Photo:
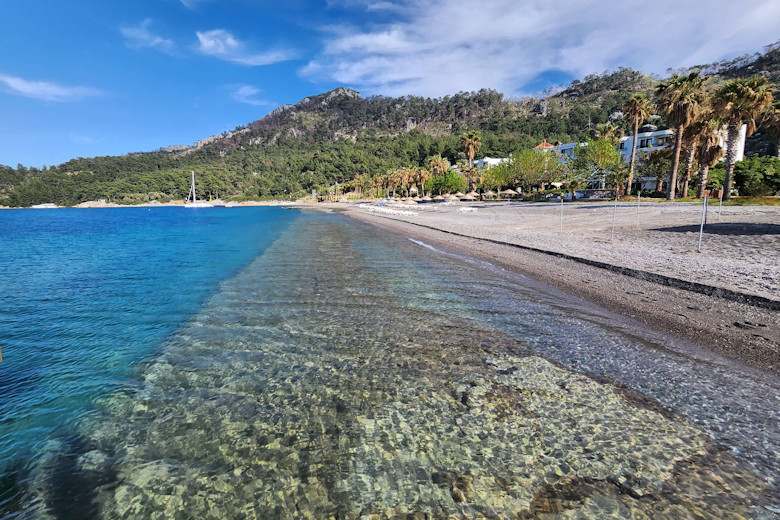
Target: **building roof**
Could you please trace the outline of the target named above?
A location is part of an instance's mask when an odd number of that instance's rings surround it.
[[[535,149],[545,149],[554,148],[555,146],[547,142],[545,138],[543,141],[543,142],[536,146],[535,145]]]

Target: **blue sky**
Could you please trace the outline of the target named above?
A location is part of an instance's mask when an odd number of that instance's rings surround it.
[[[699,64],[756,51],[776,40],[780,19],[780,1],[756,0],[746,3],[730,0],[645,2],[593,0],[546,2],[529,0],[329,0],[325,2],[246,0],[4,0],[0,6],[3,22],[0,41],[0,164],[37,166],[57,164],[71,158],[148,151],[175,144],[188,144],[257,119],[273,108],[344,84],[365,94],[438,96],[485,87],[520,96],[594,72],[625,66],[662,74],[667,68]]]

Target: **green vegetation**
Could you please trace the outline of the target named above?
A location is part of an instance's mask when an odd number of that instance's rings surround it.
[[[501,93],[487,89],[434,99],[411,96],[400,98],[377,97],[363,98],[356,92],[343,88],[305,99],[294,106],[281,106],[264,118],[188,148],[180,147],[114,157],[77,158],[56,166],[0,168],[0,205],[26,206],[50,201],[64,206],[100,199],[123,204],[186,198],[191,169],[196,171],[198,195],[233,200],[304,197],[314,190],[321,194],[338,191],[377,196],[400,191],[454,191],[481,186],[493,189],[519,186],[528,191],[556,180],[574,188],[587,176],[604,173],[608,184],[617,186],[630,178],[632,169],[613,163],[614,155],[609,149],[620,135],[637,133],[643,120],[662,128],[670,121],[680,136],[671,158],[666,150],[638,157],[633,170],[636,175],[666,179],[669,172],[675,175],[682,156],[686,172],[680,182],[667,183],[669,190],[687,195],[689,181],[697,188],[720,186],[722,171],[711,167],[722,153],[710,138],[720,116],[725,123],[758,121],[765,127],[752,142],[777,142],[777,114],[766,107],[772,91],[767,83],[734,75],[733,67],[745,67],[745,59],[708,67],[719,75],[709,82],[718,89],[715,97],[704,93],[702,76],[695,71],[674,77],[659,88],[658,81],[631,69],[592,75],[544,98],[505,99]],[[776,189],[776,169],[748,175],[734,165],[734,184],[740,193],[769,193]],[[567,165],[531,149],[544,139],[552,142],[589,141],[588,150],[581,146],[574,161]],[[509,164],[481,172],[470,164],[477,156],[511,157]],[[737,91],[736,85],[762,94],[723,104],[715,98]],[[772,47],[767,54],[752,59],[772,67],[767,77],[775,77],[780,50]],[[652,115],[645,96],[657,90],[662,115]],[[461,176],[450,173],[449,164],[457,164],[467,186],[460,188]],[[685,127],[697,129],[683,145]]]

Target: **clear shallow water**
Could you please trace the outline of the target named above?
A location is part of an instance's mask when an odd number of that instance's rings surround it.
[[[110,376],[63,432],[52,431],[34,443],[34,455],[6,486],[6,508],[34,518],[47,511],[61,518],[149,518],[165,514],[202,518],[356,518],[373,513],[380,518],[433,517],[617,517],[680,518],[693,509],[712,518],[743,516],[772,517],[760,504],[775,498],[769,485],[777,464],[776,408],[766,396],[777,396],[777,379],[664,351],[664,337],[639,339],[631,326],[507,272],[442,253],[338,216],[305,214],[283,229],[275,242],[231,278],[203,292],[209,296],[143,354],[124,358],[122,370]],[[542,355],[576,368],[630,382],[681,414],[660,412],[654,402],[627,394],[544,360]],[[294,212],[268,210],[281,219]]]
[[[177,208],[123,208],[100,210],[6,210],[0,214],[0,342],[4,356],[0,371],[0,472],[8,481],[19,467],[29,467],[43,444],[53,436],[69,436],[84,413],[91,410],[94,399],[125,383],[138,362],[151,353],[197,309],[223,279],[230,277],[266,248],[298,216],[294,213],[260,208],[217,209],[206,211]]]

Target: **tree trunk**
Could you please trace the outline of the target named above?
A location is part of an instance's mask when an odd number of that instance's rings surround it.
[[[684,198],[688,196],[688,192],[691,176],[693,164],[695,158],[696,144],[696,139],[691,144],[686,157],[686,162],[685,175],[682,192],[680,198]]]
[[[630,195],[631,191],[631,187],[633,180],[635,164],[636,155],[637,137],[639,127],[639,123],[638,119],[634,119],[633,132],[632,147],[630,159],[630,166],[629,175],[627,183],[627,189],[626,193]]]
[[[680,160],[682,139],[685,126],[683,125],[679,125],[676,132],[675,147],[672,163],[669,175],[669,183],[667,189],[667,200],[674,200],[676,192],[677,172]]]
[[[709,166],[706,164],[702,164],[699,176],[699,183],[697,195],[698,198],[703,198],[707,183],[708,178]]]
[[[723,198],[724,202],[730,200],[731,194],[733,172],[736,160],[736,154],[737,142],[739,135],[739,120],[732,120],[728,123],[727,138],[726,161],[726,170],[723,187],[724,191]]]

